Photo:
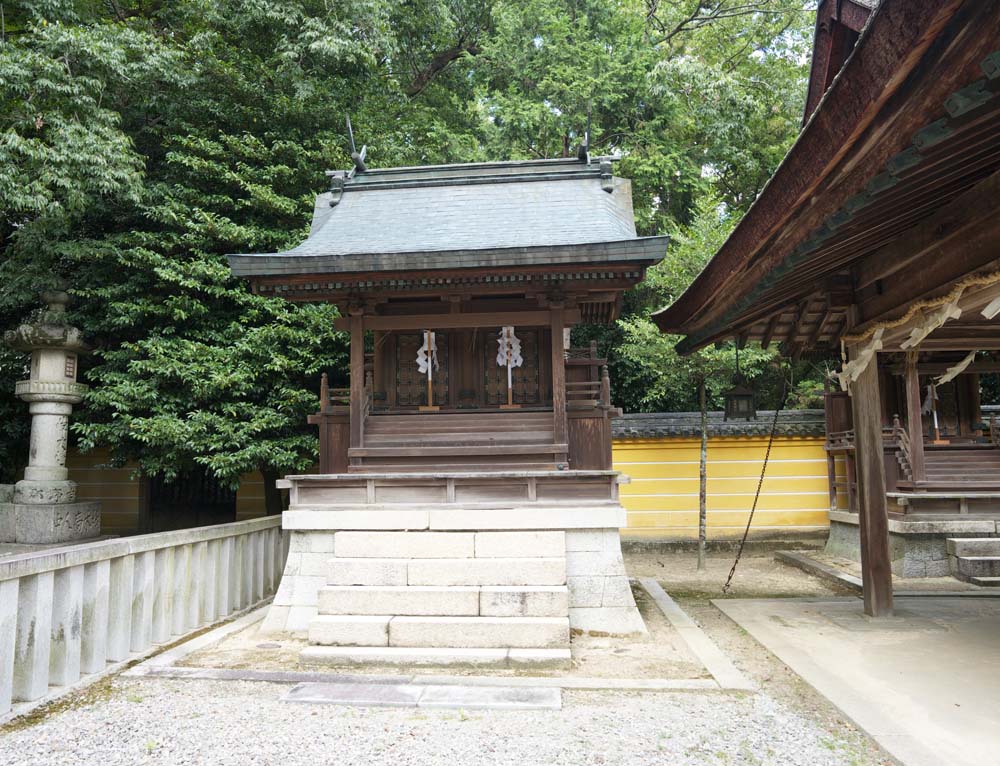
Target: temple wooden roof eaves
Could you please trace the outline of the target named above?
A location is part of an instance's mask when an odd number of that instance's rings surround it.
[[[997,43],[998,7],[957,1],[917,3],[886,2],[874,13],[864,36],[792,149],[741,223],[687,291],[671,306],[653,317],[662,330],[687,334],[679,349],[687,352],[729,336],[762,340],[788,338],[805,347],[836,343],[848,320],[825,298],[850,285],[852,263],[890,244],[897,235],[994,173],[1000,163],[997,148],[996,96],[1000,60],[990,47]]]
[[[333,188],[317,198],[310,234],[304,242],[287,252],[229,255],[233,274],[258,282],[262,279],[315,275],[382,274],[391,272],[478,269],[636,261],[652,263],[664,257],[666,237],[636,237],[629,181],[613,176],[609,158],[598,158],[588,163],[573,159],[415,167],[368,170],[350,177],[341,171],[334,173]]]
[[[623,240],[523,247],[429,251],[413,251],[398,253],[377,253],[362,255],[320,255],[316,256],[274,255],[253,256],[255,261],[233,260],[232,266],[235,276],[261,276],[276,280],[284,276],[328,275],[341,276],[377,273],[391,279],[391,273],[471,270],[476,269],[507,269],[525,266],[598,266],[602,264],[651,264],[661,260],[669,243],[669,236],[639,237]]]

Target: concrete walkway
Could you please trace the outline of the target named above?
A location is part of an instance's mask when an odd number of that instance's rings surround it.
[[[897,597],[896,617],[877,621],[863,616],[861,602],[857,598],[818,599],[718,600],[714,604],[827,698],[906,766],[997,766],[1000,762],[1000,600],[965,596],[961,598]]]

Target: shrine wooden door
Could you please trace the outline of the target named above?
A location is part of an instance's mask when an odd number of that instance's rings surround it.
[[[522,365],[512,369],[513,403],[523,405],[540,405],[542,401],[539,364],[539,331],[518,328],[514,331],[521,342]],[[485,404],[491,407],[507,403],[507,374],[506,367],[497,366],[498,339],[495,333],[484,345]]]
[[[421,373],[417,364],[417,353],[423,343],[423,333],[400,333],[396,335],[395,382],[395,406],[405,408],[414,408],[427,404],[427,379],[425,374]],[[446,407],[449,403],[449,335],[444,332],[435,332],[435,341],[437,352],[438,367],[433,372],[433,404]]]

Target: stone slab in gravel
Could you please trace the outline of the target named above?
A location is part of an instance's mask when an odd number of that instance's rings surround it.
[[[293,687],[280,699],[285,702],[363,706],[363,707],[416,707],[424,690],[419,687],[403,684],[325,683],[302,683]]]
[[[467,710],[557,710],[562,707],[562,699],[560,690],[556,688],[522,687],[480,687],[447,685],[443,686],[428,685],[418,704],[422,708],[458,709]]]
[[[510,710],[559,709],[561,705],[561,692],[555,688],[519,687],[481,687],[454,685],[371,684],[361,683],[304,683],[296,685],[281,698],[284,702],[376,707],[422,707],[448,709],[487,710],[499,709]]]

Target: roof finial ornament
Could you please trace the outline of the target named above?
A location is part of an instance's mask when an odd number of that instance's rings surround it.
[[[348,173],[348,179],[352,178],[357,173],[364,173],[367,169],[365,162],[367,146],[363,145],[360,152],[357,151],[351,122],[349,114],[346,119],[346,124],[350,143],[351,157],[355,167]]]

